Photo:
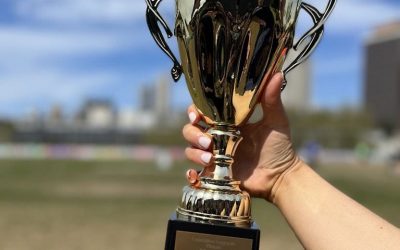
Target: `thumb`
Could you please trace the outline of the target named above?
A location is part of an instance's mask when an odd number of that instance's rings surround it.
[[[275,127],[288,126],[288,119],[285,112],[281,97],[281,88],[284,78],[283,73],[279,72],[274,75],[269,81],[266,85],[264,92],[261,99],[261,105],[263,109],[264,115],[264,121],[268,123],[270,127]],[[265,78],[264,81],[268,81]]]

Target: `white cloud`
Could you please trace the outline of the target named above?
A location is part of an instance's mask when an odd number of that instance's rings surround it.
[[[79,22],[130,22],[144,19],[146,5],[144,0],[55,0],[51,1],[47,0],[16,0],[16,7],[17,13],[21,16],[30,17],[39,20],[74,23]],[[164,0],[161,6],[170,13],[174,8],[174,2],[171,0]]]
[[[123,22],[140,22],[144,20],[145,10],[146,6],[144,0],[44,0],[14,0],[14,2],[17,14],[21,17],[54,22],[70,23],[93,22],[116,22],[116,24]],[[400,5],[395,5],[384,1],[376,0],[338,0],[336,7],[329,21],[329,28],[338,32],[347,32],[351,30],[357,30],[370,28],[388,21],[400,18]],[[166,16],[168,20],[172,21],[174,14],[174,0],[163,0],[160,6],[162,13]],[[307,0],[306,2],[313,4],[321,10],[324,8],[328,0]]]
[[[16,2],[17,13],[22,16],[30,16],[36,19],[59,21],[77,22],[86,20],[97,21],[128,21],[136,19],[141,13],[143,17],[143,11],[145,7],[144,1],[118,0],[57,0],[53,1],[39,0],[21,0]]]
[[[27,28],[15,26],[0,26],[0,115],[19,115],[31,107],[42,108],[56,103],[71,108],[85,98],[93,96],[93,92],[99,93],[112,84],[120,84],[123,74],[116,69],[110,70],[99,69],[95,68],[89,72],[81,72],[69,69],[68,62],[79,66],[79,60],[75,63],[71,59],[77,60],[81,55],[88,58],[102,54],[115,53],[145,46],[143,41],[134,37],[133,33],[125,33],[100,30],[64,30],[36,28]]]
[[[63,61],[67,56],[111,53],[126,50],[132,52],[156,47],[145,23],[145,1],[127,0],[83,0],[15,0],[16,9],[21,20],[18,24],[4,24],[0,26],[0,55],[6,59],[8,65],[15,63],[25,63],[48,61]],[[83,24],[87,21],[120,21],[111,26],[87,25]],[[42,19],[44,23],[31,23],[30,19]],[[0,64],[5,61],[0,58]],[[164,5],[168,5],[169,0]]]
[[[107,53],[119,50],[122,48],[129,48],[139,44],[140,40],[135,39],[131,36],[123,34],[107,32],[87,31],[76,31],[46,30],[38,28],[28,28],[8,26],[4,26],[0,28],[0,52],[1,56],[0,63],[5,64],[21,63],[23,64],[35,62],[38,63],[51,60],[58,61],[63,59],[68,56],[75,55],[81,55]]]
[[[117,70],[104,72],[100,69],[84,73],[72,73],[63,63],[72,56],[93,55],[123,51],[138,51],[142,49],[158,49],[149,35],[145,21],[145,0],[13,0],[17,18],[22,20],[24,26],[0,26],[0,113],[10,110],[18,104],[34,105],[39,102],[70,104],[86,96],[91,96],[91,91],[106,88],[110,84],[122,81],[122,73]],[[332,34],[352,34],[359,37],[365,32],[380,24],[400,17],[400,5],[394,6],[379,0],[339,0],[337,6],[328,22],[327,31]],[[356,70],[361,60],[354,55],[348,55],[348,58],[332,58],[315,67],[325,74],[332,75]],[[163,15],[172,24],[174,16],[174,0],[164,0],[161,5]],[[160,71],[152,68],[138,75],[136,80],[152,79],[151,73]],[[307,0],[322,9],[327,0]],[[138,27],[131,31],[128,27]],[[186,89],[183,93],[187,96]]]
[[[34,109],[38,109],[43,111],[55,104],[59,104],[68,110],[76,110],[77,106],[85,98],[92,96],[100,90],[106,88],[111,84],[120,81],[119,76],[113,72],[80,73],[71,74],[71,72],[56,69],[44,68],[37,67],[29,70],[16,71],[1,75],[0,80],[0,114],[10,116],[20,115],[28,110]]]
[[[328,22],[327,29],[332,33],[348,33],[353,32],[356,34],[366,32],[377,26],[400,18],[400,4],[395,5],[384,1],[376,0],[372,0],[368,1],[364,0],[338,0],[335,8]],[[322,0],[309,0],[308,2],[316,6],[321,10],[323,9],[328,0],[320,1]]]
[[[131,77],[116,68],[110,68],[104,72],[104,68],[97,68],[84,63],[82,67],[89,66],[92,70],[84,72],[70,69],[68,64],[75,63],[70,60],[82,57],[95,58],[100,54],[118,55],[125,52],[130,53],[149,49],[158,50],[145,24],[145,1],[139,0],[13,0],[15,14],[18,19],[18,23],[3,23],[0,28],[0,116],[18,116],[34,107],[44,112],[43,107],[48,107],[56,103],[61,105],[69,110],[76,108],[83,99],[98,95],[110,98],[127,98],[135,98],[135,92],[127,93],[133,84],[137,84],[143,81],[148,82],[160,72],[166,70],[168,66],[161,70],[153,67],[143,70],[134,77],[135,68],[129,73]],[[161,6],[163,13],[170,22],[173,18],[174,0],[164,0]],[[110,87],[118,85],[119,89]],[[159,50],[160,57],[164,55]],[[100,64],[107,65],[107,61]]]
[[[114,98],[118,95],[135,97],[134,92],[130,93],[126,92],[130,85],[139,83],[145,80],[149,81],[154,75],[144,72],[136,77],[130,77],[116,68],[96,68],[96,62],[91,66],[87,63],[78,61],[79,57],[94,58],[102,54],[116,55],[120,53],[136,51],[149,47],[150,43],[156,51],[156,47],[149,34],[147,39],[137,39],[148,31],[144,29],[138,33],[99,29],[69,29],[65,30],[47,29],[40,27],[0,26],[0,116],[19,116],[28,110],[37,109],[42,112],[54,104],[59,104],[70,111],[74,111],[83,100],[98,95],[109,98]],[[76,68],[89,66],[90,71],[72,69],[67,65],[72,65]],[[122,89],[115,88],[110,93],[111,86],[118,86]],[[108,65],[104,61],[100,64]]]
[[[88,94],[89,92],[105,86],[109,83],[117,80],[117,77],[111,72],[105,72],[94,74],[87,73],[73,74],[67,71],[62,71],[55,69],[50,71],[46,70],[38,71],[24,71],[24,74],[18,74],[12,73],[3,75],[0,80],[0,99],[2,103],[11,103],[26,100],[32,100],[47,99],[51,101],[56,101],[63,102],[76,99],[77,95]],[[36,84],[31,85],[32,81]]]

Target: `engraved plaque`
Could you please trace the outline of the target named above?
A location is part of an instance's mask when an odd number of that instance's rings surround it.
[[[253,241],[252,239],[225,236],[209,234],[189,232],[177,231],[176,233],[175,246],[175,250],[185,250],[189,249],[194,250],[235,250],[252,249]]]
[[[260,231],[257,225],[253,222],[250,227],[239,227],[204,223],[181,220],[177,219],[176,213],[173,213],[168,223],[165,246],[164,250],[259,250],[260,236]]]

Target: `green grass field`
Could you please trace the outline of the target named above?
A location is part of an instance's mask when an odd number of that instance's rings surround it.
[[[0,162],[0,250],[15,250],[80,249],[84,250],[121,249],[163,249],[167,219],[174,210],[180,197],[180,191],[185,182],[184,173],[188,165],[184,163],[177,164],[171,171],[165,172],[158,171],[153,164],[132,162],[88,162],[66,161],[4,161]],[[320,173],[336,186],[372,210],[396,225],[400,226],[400,178],[391,175],[390,171],[376,168],[348,167],[325,167],[318,169]],[[254,200],[253,205],[254,216],[262,231],[262,242],[261,249],[302,249],[291,231],[278,211],[272,206],[261,200]]]

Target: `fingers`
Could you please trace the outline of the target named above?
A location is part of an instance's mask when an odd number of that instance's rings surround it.
[[[206,167],[211,165],[212,163],[213,157],[212,153],[200,149],[192,148],[188,147],[190,148],[186,148],[185,153],[187,158],[197,164]]]
[[[276,73],[272,78],[267,84],[262,101],[263,107],[269,109],[267,108],[275,107],[281,105],[282,105],[281,98],[281,87],[284,79],[283,74],[283,73],[279,72],[281,73]]]
[[[271,127],[275,128],[288,126],[288,119],[286,115],[285,110],[281,98],[281,87],[283,82],[284,76],[283,78],[283,73],[276,73],[272,78],[267,85],[264,93],[261,100],[261,104],[263,108],[264,116],[264,122],[267,123]]]
[[[191,146],[192,144],[192,146],[200,149],[207,150],[210,148],[212,142],[211,138],[201,131],[199,127],[196,126],[191,124],[188,124],[184,126],[182,133],[186,141],[188,141]]]
[[[193,104],[191,105],[190,105],[187,111],[191,124],[196,124],[201,120],[201,116],[197,110],[194,104]]]
[[[188,109],[188,115],[191,122],[191,124],[188,124],[184,126],[182,133],[184,137],[189,143],[192,147],[204,150],[209,150],[211,146],[212,142],[212,140],[209,135],[205,134],[200,128],[195,125],[201,120],[201,116],[196,109],[194,105],[191,105]]]
[[[198,149],[192,148],[186,148],[185,153],[187,158],[193,162],[204,167],[201,173],[199,173],[194,170],[188,170],[187,174],[186,175],[188,181],[191,185],[195,186],[200,183],[200,176],[207,176],[214,170],[213,165],[213,155],[209,152]]]
[[[191,105],[188,109],[188,115],[191,123],[184,126],[182,133],[184,137],[189,143],[191,146],[186,149],[185,152],[187,158],[195,163],[204,167],[211,166],[213,161],[213,156],[211,152],[212,141],[211,136],[204,133],[201,129],[197,124],[202,118],[198,111],[196,109],[194,105]]]
[[[186,177],[188,182],[193,185],[197,183],[199,179],[199,175],[198,175],[197,171],[196,171],[193,169],[189,169],[186,173]]]

